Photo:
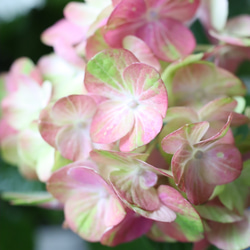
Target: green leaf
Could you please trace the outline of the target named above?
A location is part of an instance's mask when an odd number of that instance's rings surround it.
[[[250,192],[250,160],[249,160],[244,163],[243,169],[240,176],[234,181],[230,183],[223,185],[223,191],[219,193],[218,197],[219,197],[220,201],[231,211],[235,210],[241,215],[243,215],[245,208],[246,210],[246,205],[247,197],[249,196]]]
[[[0,160],[0,192],[6,191],[7,192],[25,192],[40,191],[44,191],[45,189],[45,184],[37,181],[34,181],[28,180],[21,176],[17,168],[15,167],[10,166],[1,161],[1,158]]]
[[[0,196],[4,199],[10,201],[12,205],[36,205],[46,203],[51,201],[54,199],[51,194],[50,194],[46,192],[41,192],[23,193],[9,192],[5,192]]]

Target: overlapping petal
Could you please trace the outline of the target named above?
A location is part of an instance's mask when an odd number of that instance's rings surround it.
[[[229,249],[233,249],[238,250],[247,248],[250,244],[249,233],[250,235],[250,213],[248,209],[244,214],[244,218],[242,220],[234,222],[235,223],[220,223],[216,222],[208,221],[208,230],[206,230],[206,236],[209,242],[221,249],[225,250]]]
[[[160,71],[161,67],[159,62],[152,52],[151,50],[146,43],[142,40],[135,36],[133,36],[129,35],[131,36],[126,36],[123,40],[123,48],[124,48],[130,51],[138,58],[140,62],[147,64],[153,67],[157,70]]]
[[[108,228],[116,225],[124,218],[125,212],[122,205],[111,189],[107,184],[92,168],[93,167],[86,162],[77,162],[79,163],[74,163],[63,168],[54,173],[48,182],[47,187],[49,191],[58,199],[65,204],[65,216],[67,225],[75,232],[85,239],[92,241],[99,241],[104,233]]]
[[[101,52],[91,59],[87,66],[87,71],[85,77],[85,84],[86,88],[91,94],[100,96],[107,99],[99,104],[98,113],[94,116],[91,128],[91,135],[94,142],[101,143],[110,143],[121,139],[120,146],[120,150],[125,151],[130,151],[151,141],[159,132],[162,126],[162,120],[165,115],[167,107],[167,95],[166,90],[158,72],[153,68],[145,64],[139,63],[135,56],[127,50],[108,50]],[[145,115],[146,109],[149,114]],[[154,116],[154,120],[150,119]]]
[[[111,246],[115,246],[122,243],[128,242],[140,237],[141,236],[149,231],[153,223],[153,221],[145,218],[135,213],[131,210],[127,210],[127,213],[125,217],[122,222],[110,229],[105,232],[101,239],[101,243],[105,245]]]
[[[250,21],[250,16],[248,15],[239,15],[239,16],[229,19],[223,30],[220,32],[211,31],[210,34],[214,37],[229,44],[239,46],[250,46],[250,38],[249,40],[250,31],[249,27]]]
[[[201,5],[198,12],[198,16],[202,23],[206,28],[208,30],[213,29],[219,31],[223,30],[226,24],[229,10],[228,5],[229,5],[228,0],[223,0],[219,1],[213,0],[201,0]]]
[[[193,16],[198,6],[199,1],[195,1],[191,2],[187,1],[178,2],[174,1],[149,1],[141,0],[137,1],[127,0],[123,0],[116,6],[109,19],[107,25],[107,32],[105,36],[106,41],[113,47],[122,47],[122,41],[125,36],[134,35],[144,40],[158,58],[168,61],[172,61],[186,55],[191,53],[195,46],[195,41],[192,34],[180,21],[186,21]],[[185,46],[181,46],[183,39],[187,42]]]
[[[51,100],[53,103],[61,98],[69,95],[84,94],[87,92],[84,90],[82,82],[84,77],[84,68],[79,68],[77,65],[73,64],[56,54],[50,54],[52,55],[47,55],[40,58],[38,62],[38,67],[44,79],[49,81],[52,85],[53,89]]]
[[[239,151],[233,144],[223,144],[220,139],[224,137],[228,131],[232,116],[229,117],[227,122],[220,131],[210,138],[201,140],[207,131],[208,127],[208,122],[203,122],[186,125],[170,134],[163,139],[162,144],[163,150],[170,154],[174,154],[171,164],[175,182],[181,190],[186,192],[188,199],[193,203],[197,205],[206,202],[210,196],[211,196],[216,185],[220,185],[224,183],[228,183],[234,180],[240,175],[242,167],[242,159]]]
[[[168,223],[160,222],[156,222],[154,226],[151,230],[149,234],[150,238],[157,239],[159,236],[160,231],[166,238],[167,241],[169,237],[182,242],[191,241],[195,241],[199,240],[203,238],[203,227],[201,219],[198,214],[188,201],[182,197],[182,195],[176,190],[170,186],[162,185],[158,189],[159,196],[161,200],[166,206],[170,208],[176,213],[177,217],[175,221]]]
[[[3,112],[7,121],[13,128],[18,130],[23,129],[28,127],[31,122],[38,119],[39,113],[48,103],[50,99],[52,89],[50,82],[45,82],[41,85],[30,77],[26,75],[17,75],[18,82],[17,89],[9,95],[3,99],[2,104]]]
[[[122,153],[107,151],[98,151],[96,150],[91,152],[91,158],[98,164],[98,168],[101,175],[108,181],[109,181],[117,194],[121,199],[130,205],[143,210],[152,212],[160,207],[160,203],[156,189],[154,187],[156,184],[158,179],[157,175],[166,175],[164,172],[136,158],[139,156],[133,154],[127,153]]]
[[[186,105],[199,107],[216,98],[227,96],[244,95],[245,91],[245,88],[239,79],[229,72],[220,68],[216,67],[212,64],[205,62],[204,63],[200,62],[201,63],[192,63],[181,68],[175,72],[172,83],[172,90],[175,97],[175,105]],[[195,93],[195,96],[192,94]]]
[[[92,142],[90,138],[89,132],[89,128],[92,118],[96,111],[96,104],[94,100],[90,97],[82,95],[70,95],[72,96],[65,97],[59,100],[51,107],[49,107],[42,112],[40,116],[40,122],[39,126],[40,132],[45,141],[46,141],[52,146],[59,150],[63,157],[71,160],[84,159],[88,158],[90,152],[93,147]]]

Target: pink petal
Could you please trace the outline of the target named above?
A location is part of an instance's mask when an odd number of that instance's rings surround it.
[[[203,225],[201,220],[198,214],[189,202],[185,199],[182,196],[178,191],[171,187],[165,185],[161,185],[158,189],[159,196],[164,205],[168,207],[177,213],[177,217],[175,221],[170,223],[157,222],[156,224],[161,231],[167,236],[178,240],[183,242],[190,241],[196,241],[203,238]]]
[[[201,106],[212,100],[216,98],[223,97],[226,95],[229,96],[244,95],[245,89],[240,80],[232,74],[220,68],[215,67],[213,64],[207,63],[191,63],[180,68],[175,72],[174,78],[172,80],[173,95],[175,95],[175,105]],[[195,97],[194,99],[193,93],[195,93]]]
[[[50,115],[51,107],[47,107],[47,108],[41,111],[39,119],[39,130],[42,137],[45,141],[53,147],[56,148],[56,144],[55,142],[56,136],[59,130],[60,130],[60,126],[56,125]]]
[[[173,61],[185,56],[191,54],[194,49],[196,45],[195,39],[191,31],[178,21],[170,18],[166,18],[155,22],[149,23],[141,27],[136,31],[135,35],[142,39],[152,50],[155,55],[160,59],[166,61]],[[184,47],[183,45],[183,40],[187,41]]]
[[[64,203],[73,195],[80,193],[80,190],[88,190],[96,193],[98,189],[102,189],[104,187],[109,190],[107,183],[95,172],[94,167],[92,162],[86,161],[78,161],[61,168],[52,174],[51,178],[47,182],[47,188],[50,193],[60,201]],[[112,192],[113,191],[107,191]]]
[[[230,19],[227,23],[223,31],[221,32],[212,32],[211,30],[210,34],[214,37],[229,44],[233,45],[242,46],[246,46],[246,47],[250,45],[250,38],[249,40],[250,32],[249,26],[250,22],[250,16],[248,15],[240,15],[238,16]]]
[[[231,182],[237,178],[240,174],[242,169],[242,164],[241,155],[239,151],[235,146],[227,144],[219,144],[221,145],[216,145],[208,150],[205,154],[204,152],[203,165],[201,162],[200,166],[201,174],[203,178],[207,183],[216,185],[220,185]]]
[[[133,151],[132,150],[148,143],[155,138],[160,131],[162,127],[162,118],[160,114],[156,112],[155,111],[155,110],[145,106],[144,108],[138,108],[138,110],[134,115],[134,122],[133,126],[128,134],[123,137],[120,141],[120,150],[125,152],[129,151]]]
[[[129,242],[138,238],[149,231],[152,225],[153,221],[140,216],[130,210],[128,210],[126,215],[124,219],[117,225],[110,229],[105,232],[101,239],[101,243],[108,246],[115,246],[122,243]]]
[[[188,124],[173,132],[165,137],[162,141],[162,147],[164,151],[170,154],[174,154],[181,146],[188,143],[192,145],[199,142],[205,134],[207,131],[209,127],[209,123],[207,122],[199,122],[201,123]]]
[[[161,67],[159,62],[152,52],[150,48],[148,47],[144,41],[134,36],[133,36],[129,35],[131,36],[126,36],[123,40],[123,48],[124,48],[130,51],[138,58],[140,62],[147,64],[153,67],[157,70],[160,71]]]
[[[234,112],[233,112],[237,105],[237,101],[234,99],[229,97],[225,97],[225,98],[216,99],[212,101],[207,104],[202,108],[199,110],[199,114],[203,120],[212,121],[216,120],[217,121],[222,121],[226,122],[231,112],[233,116],[232,119],[232,125],[237,126],[245,124],[248,120],[249,119],[245,116],[241,114]]]
[[[95,9],[91,8],[89,5],[89,4],[78,2],[69,2],[64,9],[64,15],[66,18],[68,20],[78,26],[86,29],[86,33],[87,32],[87,28],[95,19],[95,13],[96,13]]]
[[[131,206],[130,208],[134,210],[134,211],[142,216],[155,221],[167,222],[171,222],[175,220],[176,218],[176,213],[172,210],[163,204],[161,202],[160,205],[158,209],[153,211],[147,211],[139,208],[135,206]]]
[[[115,195],[113,191],[103,179],[93,170],[92,165],[88,162],[76,162],[56,171],[49,180],[47,184],[48,190],[59,200],[65,203],[65,214],[67,225],[75,232],[85,239],[91,241],[99,241],[102,235],[108,228],[116,225],[124,218],[125,212],[121,203]]]
[[[202,23],[205,27],[208,30],[212,29],[220,31],[225,27],[227,21],[229,9],[228,6],[229,5],[228,0],[215,1],[207,0],[202,0],[201,3],[198,13],[198,16]]]
[[[147,4],[151,6],[151,11],[155,8],[159,8],[161,16],[168,17],[184,22],[188,21],[188,20],[192,19],[196,11],[199,6],[200,1],[199,0],[195,0],[190,2],[189,0],[180,1],[170,0],[155,0],[157,1],[151,0],[146,0]]]
[[[192,159],[192,149],[187,145],[183,145],[174,155],[171,164],[175,182],[182,191],[186,192],[188,200],[192,203],[196,205],[201,204],[207,201],[212,194],[215,187],[215,185],[209,184],[204,181],[203,177],[200,172],[202,171],[200,166],[203,162],[202,160]]]
[[[221,249],[244,249],[249,247],[250,245],[250,240],[249,236],[250,232],[250,214],[249,210],[244,213],[245,214],[244,218],[240,221],[233,223],[224,223],[212,222],[208,222],[209,230],[207,230],[206,235],[207,238],[209,242]]]
[[[124,218],[125,214],[121,204],[118,199],[114,196],[110,196],[102,198],[97,195],[82,191],[81,194],[72,197],[66,202],[65,207],[65,216],[67,224],[74,232],[78,234],[84,239],[93,242],[100,241],[104,233],[109,227],[114,226],[120,222]]]
[[[144,187],[140,185],[139,178],[138,174],[134,173],[133,172],[133,171],[128,172],[124,171],[113,171],[110,175],[110,181],[112,184],[114,189],[120,198],[131,204],[144,210],[151,211],[157,210],[160,204],[156,189],[151,187]]]
[[[99,143],[103,143],[107,144],[118,140],[127,134],[131,129],[134,123],[134,116],[132,111],[126,107],[124,107],[124,104],[120,102],[110,101],[106,101],[100,105],[98,110],[93,119],[90,132],[93,142]]]
[[[42,85],[43,80],[41,74],[41,73],[39,70],[30,59],[25,57],[21,57],[14,61],[12,65],[11,64],[11,68],[6,80],[7,80],[7,85],[8,91],[12,92],[17,86],[14,85],[16,85],[15,80],[15,76],[22,75],[26,75],[33,79],[35,81],[39,83],[39,85]]]
[[[43,32],[42,37],[42,41],[46,44],[52,46],[56,45],[55,44],[58,40],[62,40],[66,43],[72,45],[73,45],[81,41],[85,36],[84,32],[83,32],[81,27],[79,27],[65,19],[61,19],[52,26]]]
[[[76,66],[83,69],[85,68],[85,62],[78,54],[74,47],[72,47],[72,45],[68,43],[63,40],[59,39],[54,43],[54,47],[55,53],[63,58],[67,61]]]
[[[185,199],[183,197],[177,190],[169,186],[165,185],[161,185],[160,187],[159,185],[158,191],[159,197],[162,203],[171,209],[175,212],[182,215],[186,217],[187,220],[190,219],[194,221],[200,221],[200,217],[196,211],[189,202]]]
[[[195,146],[196,147],[204,148],[202,149],[204,150],[210,147],[214,144],[218,142],[221,139],[227,134],[230,127],[230,126],[232,119],[232,114],[231,112],[226,123],[216,134],[209,138],[196,143]]]
[[[163,1],[145,1],[141,0],[136,2],[131,0],[124,0],[118,4],[108,20],[107,27],[107,32],[105,36],[106,41],[113,47],[122,47],[122,39],[128,35],[134,35],[140,38],[146,42],[148,46],[152,49],[156,56],[164,60],[171,61],[180,57],[191,53],[195,46],[195,41],[191,32],[180,23],[177,19],[185,20],[191,18],[198,6],[199,1],[195,1],[195,3],[185,2],[177,3],[173,1],[161,2]],[[185,48],[181,45],[181,41],[187,41]],[[181,36],[177,35],[181,32]],[[172,30],[170,32],[170,25]]]
[[[18,89],[7,96],[3,99],[2,103],[2,107],[5,118],[12,127],[16,129],[22,129],[27,128],[31,122],[38,119],[40,111],[47,105],[50,99],[51,93],[51,84],[48,82],[46,82],[41,86],[30,77],[25,75],[18,75],[16,80],[18,80]]]
[[[187,107],[170,107],[167,111],[166,118],[165,116],[164,121],[166,124],[163,129],[161,134],[163,135],[161,136],[167,135],[173,132],[181,127],[186,124],[195,123],[200,121],[199,117],[197,113],[194,109]]]
[[[233,73],[235,73],[241,63],[246,60],[249,60],[250,56],[250,48],[248,47],[243,47],[227,45],[226,46],[221,48],[215,56],[215,61],[218,66],[227,70]]]
[[[85,86],[88,91],[93,94],[111,98],[115,96],[119,96],[122,91],[126,88],[125,84],[123,80],[123,72],[125,68],[133,63],[138,62],[138,60],[132,53],[128,51],[123,49],[117,50],[112,49],[108,49],[102,52],[101,52],[94,57],[88,62],[84,82]]]
[[[126,84],[126,86],[129,91],[139,104],[143,104],[149,106],[159,113],[163,118],[165,117],[168,103],[167,91],[159,73],[152,67],[149,66],[142,63],[133,63],[124,70],[123,75],[124,80]]]
[[[93,57],[99,52],[101,51],[109,48],[109,45],[105,42],[104,37],[104,31],[103,27],[101,28],[100,28],[91,36],[87,39],[86,48],[86,56],[89,61],[92,57]]]
[[[91,118],[95,114],[96,110],[96,105],[94,101],[91,97],[83,95],[72,95],[63,98],[57,101],[54,105],[51,111],[51,116],[55,122],[56,124],[61,125],[73,124],[76,122],[81,122],[83,127],[85,122]]]
[[[92,149],[93,148],[89,133],[89,129],[88,128],[80,127],[68,126],[63,128],[57,133],[56,140],[56,147],[62,155],[64,157],[73,161],[86,159],[89,157],[89,153]]]
[[[9,125],[5,119],[1,119],[0,122],[0,142],[6,138],[12,135],[14,135],[18,132],[16,130]]]

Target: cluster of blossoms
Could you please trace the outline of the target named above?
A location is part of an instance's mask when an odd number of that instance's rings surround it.
[[[36,179],[46,183],[48,192],[27,194],[19,193],[7,193],[3,196],[16,204],[38,204],[45,207],[64,209],[65,225],[88,241],[99,241],[103,244],[112,246],[133,240],[145,234],[154,241],[171,242],[194,242],[194,249],[202,250],[211,244],[221,249],[242,250],[250,245],[250,163],[249,158],[250,146],[248,138],[235,138],[232,127],[249,125],[249,117],[244,115],[246,87],[234,74],[240,63],[250,57],[250,16],[243,15],[228,20],[228,0],[199,0],[89,0],[85,3],[71,2],[64,9],[64,18],[42,33],[42,42],[54,48],[54,53],[42,57],[35,66],[29,58],[20,58],[14,62],[9,72],[1,75],[2,103],[0,130],[1,153],[6,162],[16,166],[27,179]],[[212,44],[208,50],[200,52],[189,26],[197,17],[203,25]]]

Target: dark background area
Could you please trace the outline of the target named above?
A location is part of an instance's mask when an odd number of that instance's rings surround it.
[[[52,48],[42,44],[40,40],[41,33],[47,28],[63,17],[63,8],[70,0],[47,0],[45,5],[41,8],[32,10],[26,15],[17,17],[13,21],[5,22],[0,19],[0,72],[7,71],[15,59],[24,56],[31,58],[36,63],[39,58],[43,55],[52,52]],[[37,227],[47,225],[60,225],[63,221],[63,213],[60,211],[47,210],[36,207],[30,207],[12,206],[7,202],[0,199],[0,250],[34,250],[34,234]],[[45,186],[40,183],[32,181],[28,181],[22,178],[15,167],[9,166],[0,160],[0,192],[7,191],[18,191],[45,190]],[[183,244],[179,243],[173,244],[169,244],[153,243],[144,236],[133,243],[123,245],[112,249],[143,249],[148,250],[159,249],[166,250],[170,249],[175,250],[179,249],[184,250],[192,249],[192,244]],[[250,0],[230,0],[230,17],[240,14],[250,14]],[[207,40],[200,24],[195,22],[192,28],[196,36],[198,43],[207,43]],[[250,63],[246,62],[239,68],[238,75],[250,75]],[[90,244],[89,249],[110,249],[99,244]],[[79,250],[77,249],[68,249],[71,250]]]

